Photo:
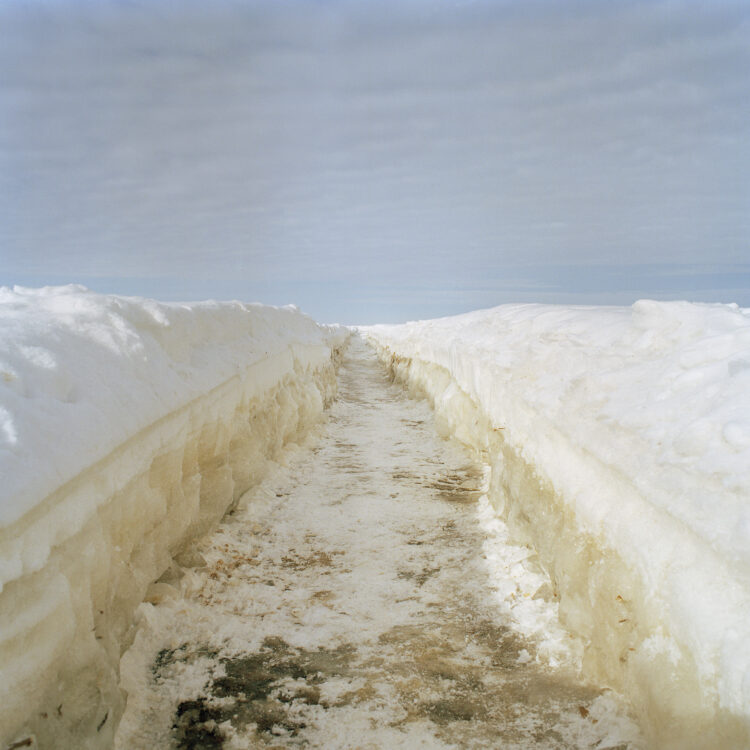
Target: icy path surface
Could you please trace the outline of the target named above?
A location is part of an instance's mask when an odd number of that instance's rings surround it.
[[[161,603],[143,605],[140,633],[123,660],[123,684],[131,695],[116,744],[120,750],[144,748],[399,748],[641,748],[638,731],[615,696],[597,687],[580,684],[575,675],[576,644],[556,623],[554,605],[533,594],[546,588],[528,549],[510,544],[504,526],[490,515],[482,494],[483,470],[460,446],[437,437],[428,404],[412,400],[399,385],[390,384],[374,354],[355,338],[341,369],[339,398],[311,448],[297,448],[212,534],[201,542],[181,580],[165,585]]]

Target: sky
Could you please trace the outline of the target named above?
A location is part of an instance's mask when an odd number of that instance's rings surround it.
[[[502,1],[392,0],[213,0],[0,0],[0,284],[34,286],[75,282],[100,291],[178,300],[213,298],[297,305],[320,321],[357,324],[435,317],[511,302],[629,304],[640,298],[727,302],[750,306],[750,3],[611,0]]]

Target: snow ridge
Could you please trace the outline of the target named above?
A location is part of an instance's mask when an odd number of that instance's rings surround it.
[[[289,442],[299,439],[319,418],[335,392],[334,356],[349,335],[347,329],[319,325],[295,309],[231,303],[166,304],[144,299],[99,295],[78,286],[0,289],[0,467],[5,485],[0,508],[0,653],[4,676],[0,690],[0,744],[28,741],[43,747],[110,748],[124,702],[119,686],[119,659],[132,634],[133,614],[153,583],[185,549],[190,540],[215,524],[249,487],[261,480],[268,462]]]
[[[750,734],[750,311],[735,306],[641,301],[629,308],[510,305],[449,318],[363,329],[396,373],[427,393],[459,438],[492,455],[495,506],[536,544],[554,577],[568,625],[591,641],[590,667],[631,692],[658,747],[747,747]]]

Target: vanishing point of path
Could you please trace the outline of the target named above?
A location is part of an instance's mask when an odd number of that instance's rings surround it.
[[[547,589],[528,549],[510,544],[504,524],[493,518],[482,495],[483,469],[462,447],[436,436],[429,407],[389,380],[371,350],[354,337],[339,374],[339,396],[324,425],[306,446],[287,451],[284,462],[211,534],[197,545],[195,567],[186,569],[177,587],[181,593],[143,611],[139,637],[123,662],[123,682],[131,697],[116,743],[119,750],[233,748],[641,748],[637,730],[613,695],[579,683],[571,666],[577,646],[556,623],[554,605],[533,594]]]

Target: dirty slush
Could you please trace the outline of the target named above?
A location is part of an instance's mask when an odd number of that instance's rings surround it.
[[[436,435],[428,403],[412,399],[402,386],[390,382],[371,350],[355,337],[340,370],[339,396],[323,426],[303,445],[285,452],[268,477],[193,551],[195,567],[172,569],[162,601],[141,606],[139,632],[121,667],[129,704],[117,737],[117,748],[434,748],[641,748],[642,740],[621,699],[599,686],[585,684],[577,677],[573,639],[551,659],[537,634],[508,617],[499,599],[511,597],[534,599],[535,592],[512,578],[520,573],[543,580],[531,550],[514,546],[496,519],[490,532],[477,511],[483,499],[484,467],[461,446]],[[546,585],[533,603],[552,623],[556,610]],[[490,547],[510,561],[505,571],[487,564]],[[549,626],[568,638],[557,622]]]

